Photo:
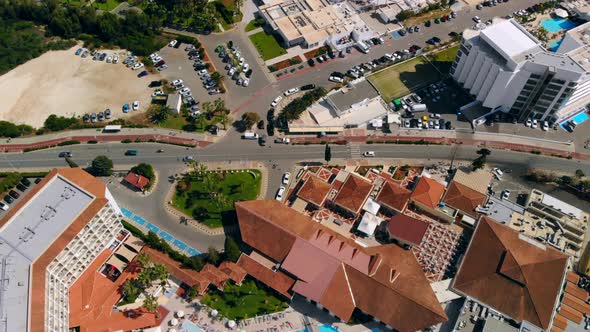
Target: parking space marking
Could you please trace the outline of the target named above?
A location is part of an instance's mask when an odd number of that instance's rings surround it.
[[[134,217],[133,215],[133,220],[140,225],[142,225],[142,226],[147,222],[144,219],[139,216],[135,215]]]
[[[170,242],[174,239],[174,237],[168,233],[164,231],[161,231],[159,234],[159,236],[165,240],[165,241]]]
[[[157,234],[160,230],[160,228],[150,223],[148,223],[146,227],[147,227],[147,229]]]
[[[191,247],[187,250],[187,252],[189,256],[190,257],[198,255],[201,255],[201,252]]]
[[[183,251],[185,251],[187,247],[187,244],[186,244],[180,240],[176,239],[175,241],[174,239],[173,245],[177,247]]]
[[[121,208],[121,211],[124,216],[128,218],[131,218],[132,214],[133,215],[131,211],[130,211],[125,208]]]

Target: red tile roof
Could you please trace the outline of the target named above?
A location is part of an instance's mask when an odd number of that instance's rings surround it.
[[[467,214],[473,217],[477,217],[477,214],[474,209],[478,206],[484,206],[487,196],[480,193],[470,188],[455,181],[452,181],[447,191],[443,200],[446,204]]]
[[[359,212],[371,192],[373,185],[367,180],[359,176],[352,174],[350,174],[335,198],[334,202],[341,207],[355,214]]]
[[[141,252],[145,252],[151,259],[155,263],[161,264],[165,266],[171,274],[186,284],[192,287],[196,287],[201,293],[205,291],[209,285],[209,281],[205,277],[195,270],[183,267],[181,263],[171,259],[168,255],[148,247],[145,245]]]
[[[389,221],[387,227],[390,237],[407,242],[411,244],[416,246],[420,245],[425,234],[428,228],[428,223],[405,215],[399,215],[392,217]]]
[[[143,190],[145,186],[149,183],[149,179],[141,175],[131,172],[130,171],[124,179],[126,182],[140,190]]]
[[[378,195],[376,201],[392,209],[402,212],[405,208],[409,200],[412,193],[411,191],[398,185],[398,184],[392,182],[386,181],[383,186]]]
[[[416,202],[420,203],[428,208],[435,209],[440,202],[442,196],[445,190],[445,186],[438,182],[426,176],[422,176],[418,182],[411,196],[411,199]]]
[[[202,276],[211,284],[215,285],[218,289],[223,289],[225,282],[228,278],[228,276],[216,267],[214,265],[207,263],[199,273]]]
[[[316,176],[315,174],[309,173],[308,177],[302,187],[298,190],[297,196],[309,202],[314,204],[319,207],[322,206],[331,188],[329,184]]]
[[[273,271],[258,262],[247,255],[242,254],[238,260],[237,265],[244,269],[249,275],[262,282],[279,293],[289,298],[293,297],[290,291],[296,280],[290,277],[284,273],[279,271]]]
[[[548,246],[542,248],[525,240],[521,239],[519,233],[484,216],[479,222],[468,249],[451,287],[461,293],[483,302],[497,310],[520,321],[526,320],[543,329],[548,329],[556,302],[560,293],[567,265],[568,257]]]
[[[232,280],[238,285],[242,283],[247,274],[247,272],[242,268],[235,263],[230,261],[223,261],[218,268],[223,272]]]
[[[361,247],[352,240],[337,233],[301,214],[274,200],[236,202],[238,218],[244,241],[267,256],[278,262],[283,262],[282,268],[296,276],[298,282],[292,287],[295,292],[305,292],[306,296],[317,299],[325,307],[340,318],[346,321],[350,319],[355,307],[400,331],[415,331],[447,320],[446,315],[435,296],[414,255],[394,244],[367,248]],[[275,282],[268,276],[264,276],[266,281]],[[245,268],[253,277],[257,278],[249,269]],[[238,264],[247,256],[242,255]],[[261,268],[272,272],[258,263]]]

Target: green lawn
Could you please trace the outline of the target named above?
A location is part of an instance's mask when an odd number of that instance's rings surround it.
[[[117,7],[120,3],[120,1],[116,0],[106,0],[106,2],[102,3],[98,1],[94,1],[92,5],[94,8],[99,9],[105,11],[110,11]]]
[[[265,61],[287,53],[287,52],[279,43],[273,35],[270,35],[264,32],[259,32],[250,36],[248,36],[262,57]]]
[[[261,23],[255,19],[249,22],[245,28],[245,31],[248,32],[256,29],[260,27],[262,25],[258,24]]]
[[[238,201],[255,200],[259,194],[261,183],[261,173],[257,170],[243,170],[245,171],[232,173],[207,172],[203,175],[189,175],[178,184],[177,190],[173,198],[173,205],[179,210],[212,228],[235,222],[235,213],[234,202]],[[212,193],[216,193],[226,199],[225,204],[220,204],[219,200],[214,199]]]
[[[435,67],[422,57],[418,57],[390,67],[368,77],[368,79],[376,88],[384,99],[389,102],[393,99],[409,94],[412,90],[431,83],[440,79],[441,77]]]
[[[223,291],[215,290],[209,290],[201,302],[211,308],[218,310],[222,316],[232,320],[238,320],[281,311],[287,308],[288,304],[284,301],[276,297],[262,286],[258,286],[256,282],[252,280],[245,280],[241,286],[230,284],[226,285]]]
[[[444,75],[448,74],[459,49],[459,45],[452,47],[447,49],[433,54],[428,56],[428,60]]]
[[[198,120],[193,124],[180,114],[174,114],[169,116],[165,121],[159,123],[158,126],[165,128],[181,130],[191,132],[203,133],[210,125],[217,124],[221,121],[219,117],[214,117],[210,120],[206,119],[205,115],[201,115]]]

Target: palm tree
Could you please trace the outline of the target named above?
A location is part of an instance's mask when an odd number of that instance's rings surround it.
[[[156,297],[150,294],[144,294],[145,296],[143,303],[143,307],[149,312],[152,313],[156,311],[158,306],[157,299]]]
[[[219,98],[213,101],[214,105],[215,112],[219,112],[225,109],[225,102],[223,99]],[[222,80],[223,76],[222,76],[218,79]]]
[[[231,118],[228,114],[224,112],[221,116],[220,118],[220,122],[223,126],[225,131],[226,129],[227,131],[227,127],[231,122]]]
[[[142,252],[137,256],[137,260],[136,261],[138,266],[139,266],[142,268],[146,268],[150,266],[151,265],[151,261],[149,257],[146,253]]]
[[[168,271],[164,265],[160,264],[155,264],[153,267],[153,273],[156,278],[160,281],[162,285],[166,284],[168,279],[170,275]]]

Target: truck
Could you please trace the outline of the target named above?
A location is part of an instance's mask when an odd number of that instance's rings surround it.
[[[242,139],[255,140],[256,140],[260,137],[259,136],[257,133],[249,132],[245,132],[243,136],[242,135]]]
[[[414,104],[411,106],[412,112],[423,112],[427,111],[427,106],[424,104]]]

